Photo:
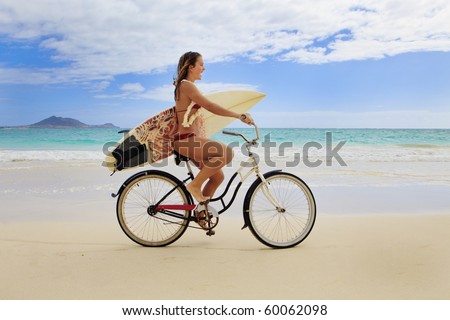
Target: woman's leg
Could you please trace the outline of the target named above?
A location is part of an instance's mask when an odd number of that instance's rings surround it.
[[[203,195],[208,198],[212,198],[215,192],[224,180],[224,174],[222,170],[219,170],[219,171],[209,178],[209,179],[202,191]]]
[[[203,188],[202,193],[204,196],[208,198],[212,198],[214,194],[217,189],[221,184],[224,181],[225,177],[223,172],[221,168],[219,171],[210,177],[209,178],[206,184]],[[204,162],[198,162],[194,160],[192,160],[197,167],[201,170],[204,166]]]
[[[198,137],[197,136],[174,142],[174,149],[181,154],[201,163],[201,167],[200,171],[193,181],[186,186],[188,190],[196,200],[200,202],[205,201],[207,196],[211,196],[223,180],[223,173],[221,173],[221,168],[231,161],[233,157],[233,150],[222,143],[216,141]],[[209,178],[211,178],[204,190],[208,194],[203,194],[201,190],[202,184]]]

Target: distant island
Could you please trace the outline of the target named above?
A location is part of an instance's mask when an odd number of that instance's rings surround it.
[[[52,116],[48,118],[36,123],[30,125],[20,126],[14,126],[0,127],[1,128],[119,128],[111,123],[107,123],[102,125],[89,125],[81,122],[75,119]]]

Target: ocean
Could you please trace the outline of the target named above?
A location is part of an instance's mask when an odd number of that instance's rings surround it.
[[[341,144],[338,151],[344,160],[351,161],[356,160],[379,161],[428,161],[445,162],[450,161],[450,129],[344,129],[260,128],[261,141],[266,144],[260,144],[256,150],[263,151],[264,146],[277,159],[285,159],[304,154],[305,148],[309,155],[319,157],[325,154],[328,139],[328,147],[334,148]],[[104,156],[104,146],[109,143],[118,141],[123,135],[118,133],[121,129],[86,128],[64,129],[18,128],[0,129],[0,162],[81,160],[102,160]],[[234,148],[242,147],[242,138],[224,135],[220,131],[211,138],[229,144],[233,143]],[[250,139],[255,136],[254,128],[232,128],[226,130],[241,133]]]
[[[268,147],[270,141],[273,146],[270,152],[283,157],[287,157],[303,153],[305,148],[314,143],[307,151],[312,155],[317,155],[326,150],[327,136],[333,147],[337,146],[341,142],[340,152],[349,160],[390,161],[450,161],[450,129],[314,129],[292,128],[260,128],[261,142],[265,141]],[[44,160],[42,161],[69,160],[102,160],[104,155],[103,149],[105,144],[118,141],[122,135],[117,133],[122,129],[83,128],[69,129],[13,128],[9,129],[0,129],[0,162]],[[228,144],[232,143],[236,149],[236,141],[242,145],[242,139],[234,136],[230,136],[217,133],[212,138]],[[255,136],[254,128],[232,129],[227,130],[241,133],[250,138]],[[260,148],[265,144],[260,144]]]
[[[263,172],[279,169],[298,175],[313,189],[320,211],[346,214],[366,212],[372,213],[387,212],[421,213],[436,212],[448,212],[450,184],[450,129],[339,129],[261,128],[261,143],[254,150]],[[104,160],[103,146],[119,141],[123,134],[116,133],[122,129],[0,129],[0,185],[0,198],[26,194],[45,196],[71,197],[74,193],[79,197],[85,197],[82,192],[88,192],[90,197],[97,199],[116,191],[118,186],[129,176],[138,171],[153,169],[169,171],[178,177],[185,175],[185,169],[174,165],[173,158],[167,158],[162,162],[119,172],[111,178],[109,171],[101,167]],[[247,159],[241,138],[217,133],[212,138],[233,146],[235,157],[225,170],[228,178]],[[250,128],[240,129],[233,128],[227,130],[241,133],[249,138],[254,137],[254,130]],[[249,187],[255,177],[251,177],[244,182],[243,190]],[[28,178],[15,178],[22,175]],[[62,173],[65,178],[60,179]]]

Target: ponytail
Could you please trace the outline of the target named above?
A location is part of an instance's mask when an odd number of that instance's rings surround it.
[[[187,52],[180,57],[177,69],[177,75],[174,79],[173,83],[175,87],[174,92],[174,97],[175,101],[179,100],[179,88],[182,81],[182,80],[186,79],[188,74],[189,66],[195,66],[198,57],[201,56],[198,52],[193,52],[189,51],[191,52]]]

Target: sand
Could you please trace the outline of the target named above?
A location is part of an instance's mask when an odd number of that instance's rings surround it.
[[[108,176],[104,169],[92,164],[83,166],[63,163],[27,168],[25,164],[19,164],[22,168],[0,170],[1,203],[0,226],[0,299],[450,299],[450,285],[448,281],[450,266],[450,211],[446,210],[447,200],[440,198],[448,190],[442,186],[379,187],[348,184],[339,188],[314,184],[315,176],[306,172],[307,180],[311,183],[318,205],[318,216],[313,231],[303,243],[291,249],[273,250],[258,242],[247,229],[241,230],[243,224],[241,206],[243,194],[221,219],[215,236],[207,237],[203,231],[189,229],[175,244],[162,248],[144,248],[130,241],[120,229],[115,216],[115,200],[109,196],[134,171]],[[426,205],[427,197],[423,196],[424,205],[420,206],[420,200],[413,196],[422,194],[427,187],[441,202],[435,207]],[[175,172],[181,177],[183,169]]]

